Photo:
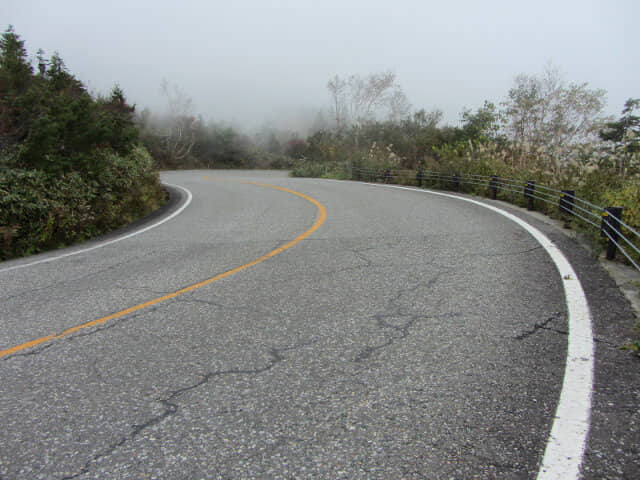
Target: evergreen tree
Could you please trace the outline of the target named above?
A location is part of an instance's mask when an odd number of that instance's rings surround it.
[[[15,32],[13,27],[10,25],[0,38],[0,95],[3,97],[12,93],[22,92],[29,86],[33,73],[33,69],[27,58],[27,52],[24,46],[24,42]]]
[[[614,122],[610,122],[606,124],[604,129],[600,131],[600,136],[602,140],[615,142],[624,148],[625,152],[635,152],[640,151],[640,116],[633,114],[636,110],[640,109],[640,98],[633,99],[631,98],[625,102],[625,106],[622,112],[620,119]]]

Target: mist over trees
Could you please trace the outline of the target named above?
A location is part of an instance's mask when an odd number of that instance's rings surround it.
[[[609,121],[610,139],[619,136],[621,125],[604,116],[606,92],[600,89],[590,89],[586,83],[569,83],[564,80],[558,68],[550,64],[539,74],[519,74],[504,98],[497,102],[485,100],[483,105],[475,110],[463,109],[458,126],[442,125],[442,112],[436,108],[428,112],[424,108],[411,113],[409,102],[392,73],[384,72],[362,77],[355,75],[345,78],[336,75],[328,80],[327,87],[331,125],[307,137],[308,150],[302,154],[307,160],[322,162],[375,162],[408,168],[437,167],[443,159],[453,155],[464,156],[477,145],[491,145],[513,164],[523,167],[532,163],[538,168],[557,168],[568,165],[575,156],[575,147],[598,143],[600,149],[606,149],[607,138],[599,133]],[[545,152],[535,159],[534,151]]]
[[[459,125],[443,124],[443,112],[437,108],[413,110],[394,72],[385,71],[364,75],[334,76],[326,81],[327,108],[308,113],[304,123],[281,129],[271,123],[250,134],[223,122],[204,120],[186,91],[164,80],[159,87],[167,104],[163,111],[136,110],[117,84],[108,95],[91,95],[83,84],[70,72],[57,52],[48,57],[40,49],[36,55],[36,69],[29,60],[23,41],[10,26],[0,38],[0,209],[0,239],[5,257],[69,243],[117,226],[155,206],[162,195],[155,169],[204,168],[292,168],[295,175],[338,175],[349,166],[479,172],[527,176],[545,181],[569,180],[597,185],[604,179],[640,177],[640,99],[629,98],[617,119],[603,116],[607,93],[583,83],[567,83],[554,65],[549,65],[539,74],[519,74],[502,100],[486,100],[479,109],[462,109]]]
[[[491,145],[513,164],[521,167],[533,163],[539,168],[558,168],[575,160],[575,146],[596,144],[603,150],[612,142],[599,133],[613,119],[605,116],[606,91],[591,88],[585,83],[566,82],[557,67],[549,63],[540,74],[519,74],[503,99],[487,100],[477,109],[462,109],[458,125],[443,124],[443,112],[437,108],[412,110],[409,100],[393,72],[384,71],[363,75],[335,75],[326,81],[328,100],[325,109],[317,110],[302,123],[292,124],[288,130],[266,124],[256,132],[248,133],[222,122],[206,121],[198,114],[189,96],[177,86],[164,82],[161,86],[167,105],[164,112],[141,111],[136,117],[141,139],[159,168],[290,168],[298,162],[361,162],[389,160],[391,164],[408,168],[439,165],[442,159],[455,155],[464,156],[475,145]],[[532,152],[542,149],[546,154],[537,157]]]
[[[205,121],[201,115],[197,114],[191,98],[186,92],[176,85],[163,81],[160,88],[166,101],[166,109],[162,112],[155,112],[145,109],[134,117],[140,132],[141,142],[151,153],[158,168],[165,169],[196,168],[289,168],[293,158],[297,158],[301,154],[299,146],[302,141],[297,132],[277,129],[266,125],[252,135],[243,132],[239,129],[223,122]]]
[[[359,75],[351,75],[347,79],[343,79],[337,75],[328,81],[327,86],[331,99],[331,108],[337,131],[352,126],[359,128],[366,123],[372,122],[382,118],[393,122],[398,121],[409,113],[411,107],[407,98],[401,88],[396,82],[396,75],[392,72],[380,72],[363,77]]]
[[[339,162],[385,164],[392,167],[413,168],[440,168],[452,158],[470,156],[481,145],[486,146],[515,168],[533,168],[554,172],[577,162],[586,165],[615,163],[621,175],[632,165],[637,132],[605,116],[606,91],[591,88],[585,83],[566,82],[557,67],[549,64],[539,74],[519,74],[503,99],[487,100],[477,109],[462,109],[458,125],[444,124],[442,111],[437,108],[412,110],[410,102],[393,72],[385,71],[362,75],[333,76],[326,81],[327,107],[290,129],[281,129],[267,124],[250,134],[222,122],[206,121],[197,113],[189,96],[178,87],[164,82],[161,87],[167,103],[164,113],[141,111],[136,117],[142,143],[151,153],[158,168],[291,168],[303,162],[323,164],[317,171],[331,169],[326,165]],[[624,125],[633,125],[635,104],[630,99]],[[607,153],[614,145],[622,159],[613,159]],[[626,140],[617,140],[621,127],[626,133]]]

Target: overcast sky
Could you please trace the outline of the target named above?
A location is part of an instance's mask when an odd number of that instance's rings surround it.
[[[205,118],[235,123],[252,129],[268,121],[290,127],[296,116],[328,107],[327,80],[334,75],[366,74],[388,70],[395,72],[414,109],[442,108],[447,122],[455,125],[463,108],[478,108],[486,98],[497,103],[505,97],[517,73],[538,74],[551,60],[569,82],[588,82],[590,88],[602,88],[608,91],[608,113],[619,114],[627,97],[640,98],[640,0],[444,0],[436,1],[374,0],[314,0],[277,1],[267,0],[185,1],[0,0],[0,25],[3,30],[11,23],[25,41],[31,57],[41,47],[49,55],[57,50],[71,71],[93,91],[106,93],[118,82],[131,102],[157,111],[164,108],[160,87],[162,79],[177,85],[192,97],[197,110]]]

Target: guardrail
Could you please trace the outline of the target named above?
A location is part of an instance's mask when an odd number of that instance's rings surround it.
[[[602,207],[575,196],[575,189],[559,190],[538,184],[534,181],[526,181],[500,177],[496,175],[489,176],[439,172],[423,170],[414,171],[410,170],[378,169],[364,168],[352,166],[351,171],[351,179],[373,182],[387,182],[410,179],[419,187],[443,188],[460,192],[464,185],[471,185],[475,187],[486,188],[485,193],[493,199],[497,199],[498,192],[502,191],[517,195],[522,195],[528,210],[536,210],[536,201],[546,203],[555,208],[565,222],[571,217],[575,217],[586,224],[599,230],[602,237],[608,239],[606,254],[607,260],[614,260],[617,251],[621,252],[636,270],[640,271],[640,234],[633,228],[622,220],[622,207],[616,206]]]

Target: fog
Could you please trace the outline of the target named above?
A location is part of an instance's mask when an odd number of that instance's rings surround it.
[[[272,1],[268,0],[198,1],[63,1],[1,0],[0,17],[3,30],[11,23],[24,40],[32,57],[40,47],[49,55],[57,50],[70,70],[95,93],[106,93],[117,83],[136,107],[160,111],[167,107],[160,88],[163,79],[191,96],[197,112],[206,120],[223,121],[249,131],[267,125],[305,132],[319,111],[327,111],[330,105],[326,85],[330,77],[392,70],[414,109],[442,109],[446,123],[457,124],[462,108],[479,108],[485,99],[498,102],[505,97],[517,73],[539,74],[549,61],[561,69],[567,82],[588,82],[589,87],[608,90],[608,113],[617,115],[628,97],[640,97],[640,28],[640,4],[635,0],[575,0],[502,1],[496,0],[398,1]]]

